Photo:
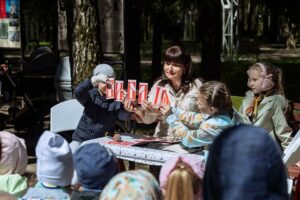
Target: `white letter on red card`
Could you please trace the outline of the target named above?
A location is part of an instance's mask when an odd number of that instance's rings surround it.
[[[146,83],[140,82],[139,85],[139,93],[138,100],[138,104],[142,104],[143,100],[146,99],[147,101],[148,91],[148,83]]]
[[[135,101],[136,99],[136,80],[128,80],[128,84],[127,97],[129,100]]]
[[[106,99],[114,99],[114,84],[115,86],[114,82],[115,82],[114,78],[109,78],[107,81],[106,95]]]
[[[163,89],[162,92],[161,103],[166,104],[164,105],[169,105],[170,104],[169,99],[168,92],[167,94],[167,89]]]
[[[115,100],[118,101],[123,101],[123,86],[124,82],[119,80],[116,80],[115,85]]]
[[[154,100],[153,105],[156,104],[156,105],[160,105],[161,102],[162,88],[158,86],[156,88]]]

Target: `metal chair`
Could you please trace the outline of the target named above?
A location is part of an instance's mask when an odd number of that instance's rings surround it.
[[[57,133],[67,131],[71,131],[76,129],[83,112],[84,108],[76,99],[70,99],[72,100],[67,100],[57,104],[51,108],[50,113],[50,131],[53,132]],[[116,131],[119,132],[123,133],[127,133],[130,131],[126,128],[126,124],[119,121],[116,121]]]
[[[292,128],[295,130],[299,130],[300,128],[300,103],[294,102],[293,103],[293,120],[292,125],[293,123],[292,127],[293,126]]]
[[[291,165],[293,165],[297,163],[300,159],[300,129],[296,134],[293,139],[284,151],[283,161],[286,166]]]

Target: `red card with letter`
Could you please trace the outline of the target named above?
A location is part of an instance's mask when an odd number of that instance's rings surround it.
[[[162,89],[161,99],[161,103],[166,104],[164,105],[169,105],[170,104],[169,97],[167,91],[167,89]]]
[[[106,95],[106,99],[114,99],[114,84],[115,86],[114,82],[115,82],[114,78],[109,78],[108,80],[107,78],[107,82]]]
[[[138,100],[138,104],[143,104],[141,103],[145,100],[143,99],[147,99],[148,93],[148,83],[144,83],[140,82],[139,85],[139,93]]]
[[[135,101],[136,99],[136,80],[128,80],[128,84],[127,97],[129,100]]]
[[[160,105],[161,103],[162,88],[158,86],[156,88],[155,95],[153,103],[154,104]]]
[[[116,80],[115,83],[115,100],[118,101],[123,101],[123,86],[124,82],[119,80]]]

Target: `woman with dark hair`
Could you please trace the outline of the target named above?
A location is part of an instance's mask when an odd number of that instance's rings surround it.
[[[155,131],[155,136],[162,136],[173,135],[171,130],[166,122],[166,118],[171,112],[171,107],[177,107],[183,110],[188,111],[198,112],[197,102],[197,93],[199,88],[202,84],[201,79],[192,79],[192,64],[190,55],[185,53],[181,47],[177,46],[172,46],[165,51],[164,56],[163,73],[161,77],[155,82],[150,91],[148,97],[148,102],[146,99],[142,104],[142,109],[138,109],[132,102],[126,99],[124,102],[124,106],[128,111],[133,112],[138,123],[144,123],[149,124],[154,122],[158,122]],[[154,104],[155,95],[157,86],[167,90],[166,91],[169,101],[168,105],[162,103],[161,105]]]

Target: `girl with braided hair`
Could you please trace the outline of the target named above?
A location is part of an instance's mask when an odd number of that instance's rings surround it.
[[[227,87],[224,83],[217,81],[210,81],[203,84],[200,88],[198,93],[197,102],[200,113],[194,112],[187,112],[175,107],[172,108],[173,114],[169,115],[167,119],[168,124],[172,128],[174,136],[181,139],[181,143],[184,147],[189,148],[195,148],[205,146],[211,144],[215,137],[223,130],[227,128],[239,124],[240,118],[238,114],[233,108],[229,89]]]

